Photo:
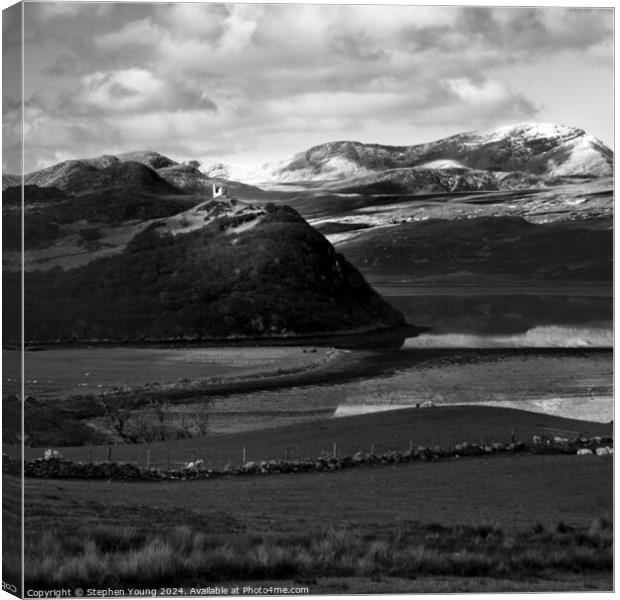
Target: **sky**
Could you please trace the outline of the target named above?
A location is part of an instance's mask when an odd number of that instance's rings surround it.
[[[551,122],[582,128],[613,148],[613,13],[611,9],[457,6],[166,3],[26,2],[24,14],[24,121],[26,173],[68,159],[151,149],[177,160],[200,160],[204,166],[217,162],[256,166],[288,156],[323,142],[342,140],[398,145],[423,143],[465,131],[482,130],[525,121]],[[19,44],[11,18],[3,18],[3,172],[19,172],[19,123],[21,118],[18,59]]]

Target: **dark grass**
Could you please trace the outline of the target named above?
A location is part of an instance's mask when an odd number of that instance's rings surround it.
[[[562,418],[512,409],[480,406],[447,406],[421,409],[416,408],[323,420],[269,429],[222,435],[208,435],[203,437],[142,445],[120,445],[112,447],[113,460],[135,462],[145,465],[147,447],[150,451],[151,465],[166,466],[168,459],[172,464],[201,458],[212,467],[220,467],[227,463],[241,464],[244,446],[247,460],[268,460],[278,458],[298,458],[315,457],[323,451],[333,451],[334,442],[340,455],[351,455],[359,450],[369,451],[372,446],[377,453],[395,450],[407,450],[411,441],[415,444],[448,446],[463,442],[511,442],[511,430],[519,441],[531,441],[533,435],[540,435],[543,426],[580,432],[585,435],[613,435],[613,425]],[[108,447],[62,447],[65,458],[77,461],[88,461],[92,450],[94,460],[107,460]],[[26,460],[42,456],[42,448],[25,448]],[[4,451],[12,455],[11,448],[6,447]]]
[[[200,523],[214,533],[245,531],[266,532],[304,532],[318,524],[333,527],[346,527],[371,536],[379,535],[386,524],[405,526],[414,522],[436,523],[443,526],[492,524],[506,531],[541,526],[545,532],[553,532],[560,522],[575,527],[596,518],[612,518],[612,485],[613,461],[608,457],[561,455],[509,455],[486,458],[463,458],[434,462],[358,468],[331,473],[311,473],[163,482],[106,482],[90,480],[26,479],[26,518],[28,527],[45,527],[47,523],[117,524],[124,523],[128,526],[148,521],[155,532],[162,527]]]
[[[8,475],[3,473],[2,479],[2,581],[14,586],[21,591],[21,584],[22,566],[21,562],[22,548],[22,507],[21,478]]]
[[[518,580],[543,574],[563,572],[571,573],[611,572],[613,562],[611,521],[599,520],[571,531],[537,534],[530,530],[507,535],[499,528],[492,526],[420,526],[406,533],[392,529],[379,538],[369,538],[352,531],[319,528],[303,534],[239,534],[231,536],[211,536],[188,526],[176,527],[155,536],[143,534],[132,528],[102,526],[70,532],[53,528],[41,535],[30,534],[27,543],[27,587],[42,588],[66,586],[115,587],[192,584],[202,581],[243,581],[255,579],[311,578],[316,577],[413,577],[435,575],[455,577],[498,577]]]
[[[518,589],[534,577],[548,582],[578,576],[584,581],[596,578],[598,587],[611,587],[612,459],[595,457],[525,455],[401,465],[394,467],[371,467],[339,472],[156,483],[41,480],[26,480],[27,569],[30,587],[87,586],[188,585],[211,581],[320,580],[331,577],[348,583],[348,590],[358,592],[369,589],[382,578],[470,579],[496,580],[494,589]]]

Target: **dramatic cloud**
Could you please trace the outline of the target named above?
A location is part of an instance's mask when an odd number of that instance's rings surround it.
[[[611,144],[613,112],[607,91],[613,79],[613,11],[600,9],[452,7],[185,3],[27,3],[26,7],[26,72],[27,170],[65,158],[150,147],[178,159],[220,160],[258,164],[334,139],[356,139],[369,142],[410,144],[477,128],[483,129],[521,120],[557,121],[585,128]],[[594,89],[584,105],[582,89],[603,84],[604,94]]]

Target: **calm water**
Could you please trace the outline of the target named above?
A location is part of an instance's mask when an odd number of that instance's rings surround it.
[[[370,359],[369,367],[374,373],[364,377],[354,376],[329,384],[311,385],[217,398],[213,400],[213,428],[220,431],[230,431],[285,424],[304,420],[388,410],[419,405],[478,404],[506,406],[569,417],[606,422],[613,419],[612,351],[570,349],[436,350],[405,348],[397,352],[377,354]]]
[[[341,416],[429,404],[482,404],[511,407],[574,418],[607,422],[613,419],[613,298],[610,290],[583,287],[521,290],[503,289],[479,290],[432,289],[393,285],[380,290],[389,302],[403,312],[409,322],[433,327],[430,332],[406,341],[400,350],[376,353],[366,360],[365,376],[343,374],[341,381],[214,399],[213,427],[225,431],[269,426],[311,419]]]
[[[358,364],[345,366],[328,381],[258,392],[229,394],[210,398],[212,405],[210,428],[216,432],[231,432],[417,405],[480,404],[512,407],[568,417],[606,422],[613,419],[612,298],[604,295],[562,297],[549,294],[480,294],[408,295],[400,290],[399,295],[388,298],[403,311],[410,322],[433,326],[431,331],[416,338],[408,339],[400,349],[368,352],[352,351],[359,359]],[[88,372],[95,368],[88,348],[74,354],[71,370]],[[63,350],[49,350],[37,354],[38,361],[45,355],[51,366],[59,363]],[[156,380],[151,364],[147,374],[136,373],[136,379]],[[247,362],[249,349],[239,349],[244,355],[243,369],[254,370]],[[191,410],[191,404],[175,406],[178,411]],[[187,368],[187,349],[180,352]],[[95,352],[116,352],[99,348]]]

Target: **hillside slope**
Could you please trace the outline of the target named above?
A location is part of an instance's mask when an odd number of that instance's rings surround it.
[[[210,194],[213,183],[222,186],[237,197],[245,199],[264,199],[264,193],[257,187],[229,180],[219,175],[208,176],[201,172],[195,163],[179,163],[155,151],[146,150],[129,152],[117,155],[105,155],[89,159],[68,160],[25,175],[24,184],[42,187],[54,187],[72,194],[90,194],[96,192],[120,190],[124,193],[136,193],[164,195],[177,194]],[[2,190],[21,185],[21,177],[3,173],[2,182]]]
[[[141,162],[133,161],[121,161],[117,157],[105,155],[94,159],[85,159],[65,161],[47,168],[27,174],[24,181],[25,185],[35,185],[41,187],[55,187],[63,191],[74,194],[91,193],[96,190],[107,190],[116,189],[121,190],[125,193],[146,191],[150,193],[167,194],[177,194],[182,192],[163,179],[151,168]]]
[[[226,199],[221,201],[209,201],[189,211],[142,224],[134,230],[128,242],[117,247],[113,255],[99,257],[95,252],[88,263],[72,268],[27,271],[25,279],[26,339],[35,342],[100,340],[135,341],[222,339],[365,332],[404,325],[404,318],[377,295],[355,268],[293,210],[287,207],[249,205]],[[4,273],[4,294],[10,294],[19,284],[19,273]],[[19,339],[18,323],[5,322],[5,340]]]
[[[338,244],[338,249],[370,280],[387,280],[391,277],[398,281],[408,281],[423,285],[440,283],[450,285],[534,285],[538,282],[613,282],[613,231],[610,223],[595,220],[570,222],[532,223],[520,217],[502,216],[446,220],[432,219],[364,230],[360,235]]]

